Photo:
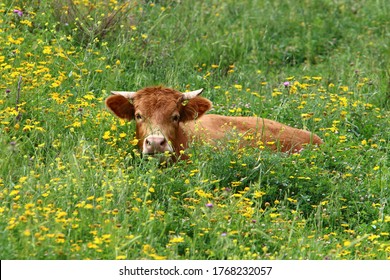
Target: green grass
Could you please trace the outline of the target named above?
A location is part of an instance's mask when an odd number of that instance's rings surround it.
[[[0,259],[390,259],[390,248],[389,93],[389,8],[386,1],[304,1],[208,0],[204,1],[138,1],[125,6],[115,1],[82,1],[74,7],[67,1],[5,1],[0,7]],[[190,160],[163,167],[155,160],[141,157],[133,143],[135,124],[120,122],[105,109],[104,100],[111,90],[135,90],[158,83],[181,90],[205,88],[204,96],[213,101],[215,113],[234,115],[257,115],[316,132],[326,142],[322,147],[290,156],[252,148],[237,148],[234,139],[224,144],[224,150],[195,144],[189,151]],[[23,11],[22,17],[15,13],[15,9]]]

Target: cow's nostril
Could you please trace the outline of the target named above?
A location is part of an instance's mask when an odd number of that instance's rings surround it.
[[[167,139],[163,138],[160,143],[160,146],[165,146],[166,142],[166,140]]]
[[[151,144],[151,143],[147,138],[145,141],[146,145],[150,146]]]

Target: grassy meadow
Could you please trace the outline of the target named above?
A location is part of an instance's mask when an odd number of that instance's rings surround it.
[[[0,3],[0,259],[353,259],[390,259],[390,168],[389,163],[390,111],[389,35],[390,19],[389,6],[386,0],[297,0],[116,1],[112,0],[36,1],[6,0]],[[196,144],[188,150],[189,160],[163,167],[155,159],[142,157],[136,147],[134,123],[118,120],[105,108],[104,101],[112,90],[135,90],[152,85],[164,85],[183,91],[204,88],[203,96],[213,101],[213,112],[235,116],[259,116],[313,131],[325,141],[324,145],[289,156],[271,152],[264,148],[238,148],[236,144],[240,135],[233,135],[219,148]]]

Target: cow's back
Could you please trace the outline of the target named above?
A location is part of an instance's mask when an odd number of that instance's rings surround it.
[[[240,138],[241,145],[263,146],[267,146],[274,150],[279,150],[283,152],[299,152],[307,144],[313,144],[318,145],[322,144],[322,140],[316,135],[308,131],[295,128],[268,119],[253,117],[235,117],[210,114],[206,114],[197,120],[186,124],[184,128],[189,139],[201,140],[213,144],[218,140],[228,139],[231,137]]]

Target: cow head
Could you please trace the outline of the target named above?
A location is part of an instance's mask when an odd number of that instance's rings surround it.
[[[150,87],[134,92],[129,92],[113,91],[111,96],[106,99],[106,105],[117,117],[131,121],[133,118],[136,122],[136,136],[138,140],[138,144],[143,154],[155,155],[154,154],[167,152],[174,153],[179,156],[181,150],[187,149],[187,139],[182,129],[181,124],[188,121],[192,121],[200,117],[211,108],[211,101],[199,96],[203,90],[181,93],[172,89],[160,87]]]

